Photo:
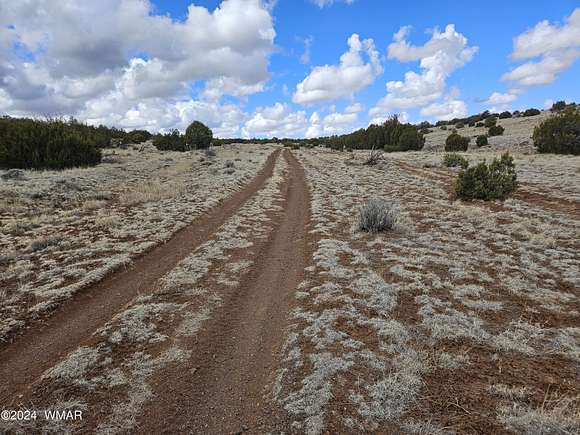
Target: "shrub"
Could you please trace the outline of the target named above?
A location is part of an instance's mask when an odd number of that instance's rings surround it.
[[[292,144],[291,149],[294,150],[298,150],[300,149],[300,145],[298,144]]]
[[[482,122],[477,122],[476,125],[476,127],[483,127],[486,125]]]
[[[566,109],[566,102],[564,101],[558,101],[552,104],[551,111],[556,112],[562,111],[562,110]]]
[[[398,146],[399,150],[404,151],[416,151],[420,150],[424,147],[425,140],[422,134],[417,131],[413,126],[409,126],[403,130],[398,140]]]
[[[496,125],[497,121],[497,118],[495,117],[487,117],[484,122],[484,126],[487,128],[489,128]]]
[[[470,121],[468,125],[470,126],[468,127],[475,127],[476,124],[475,121]]]
[[[384,148],[384,152],[389,153],[395,152],[399,152],[400,151],[399,146],[395,145],[385,145]]]
[[[443,162],[444,166],[449,167],[460,167],[464,169],[468,167],[468,161],[462,156],[456,153],[449,153],[444,155]]]
[[[580,111],[574,108],[570,108],[559,114],[547,119],[535,127],[533,134],[534,145],[540,153],[546,153],[567,154],[580,155]]]
[[[512,115],[509,111],[505,111],[499,114],[499,119],[504,119],[511,118],[512,116]]]
[[[478,135],[476,139],[476,145],[479,147],[483,146],[488,145],[488,139],[487,135]]]
[[[475,166],[470,167],[461,171],[458,176],[455,186],[455,190],[457,195],[460,199],[467,200],[479,199],[484,200],[494,200],[498,199],[503,200],[516,190],[517,186],[517,178],[512,157],[507,152],[498,160],[496,157],[489,165],[484,161]]]
[[[529,108],[531,109],[527,109],[523,114],[524,117],[535,116],[540,114],[541,113],[540,110],[533,108]]]
[[[432,132],[432,130],[428,128],[422,128],[420,131],[421,134],[424,135],[428,134]]]
[[[447,130],[447,126],[446,125],[442,125],[440,129],[444,131]]]
[[[462,136],[456,133],[453,133],[447,137],[445,144],[445,151],[467,151],[470,139],[471,138]]]
[[[151,133],[145,130],[134,130],[128,133],[127,133],[123,139],[123,143],[130,143],[139,144],[144,142],[148,140],[152,137]]]
[[[75,167],[93,166],[101,162],[102,155],[99,148],[107,145],[110,138],[93,134],[91,128],[83,125],[73,120],[67,122],[60,120],[50,120],[14,119],[5,117],[0,119],[0,167],[7,168],[34,169],[61,169]]]
[[[488,136],[498,136],[503,135],[504,131],[505,131],[504,127],[498,125],[494,125],[494,126],[489,127],[488,132]]]
[[[460,129],[465,127],[464,123],[460,123],[462,122],[458,123],[455,126],[456,129]]]
[[[160,150],[177,151],[186,151],[185,141],[185,137],[180,134],[179,130],[175,129],[168,133],[163,135],[159,134],[153,137],[153,144],[156,148]]]
[[[201,149],[208,148],[212,142],[213,134],[211,130],[206,126],[202,123],[198,121],[194,121],[187,127],[185,135],[185,145],[187,149]]]
[[[360,209],[359,222],[359,230],[372,233],[381,232],[393,229],[398,220],[399,214],[399,210],[396,205],[381,198],[372,198]]]

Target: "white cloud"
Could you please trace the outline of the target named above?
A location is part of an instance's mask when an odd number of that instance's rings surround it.
[[[345,109],[345,113],[359,113],[363,111],[364,110],[364,106],[362,104],[358,103],[353,103],[355,104],[350,105]]]
[[[267,107],[261,107],[257,109],[253,115],[244,125],[242,131],[242,135],[247,138],[258,137],[295,137],[302,136],[309,126],[305,111],[300,111],[294,112],[287,104],[277,103],[275,105]]]
[[[316,5],[321,9],[328,6],[332,6],[335,3],[341,2],[349,5],[354,3],[356,1],[354,0],[309,0]]]
[[[434,118],[437,120],[448,120],[456,118],[462,118],[468,116],[468,111],[465,102],[460,100],[452,99],[438,103],[434,103],[424,108],[422,108],[420,112],[421,116],[428,118]]]
[[[240,97],[262,90],[269,78],[268,65],[274,46],[275,33],[269,7],[274,6],[258,0],[225,0],[213,11],[191,4],[185,21],[174,21],[168,16],[154,15],[152,3],[145,0],[103,0],[98,2],[33,0],[18,2],[0,1],[0,88],[7,97],[2,100],[9,114],[72,114],[88,120],[103,119],[118,120],[122,125],[151,124],[164,129],[174,122],[181,126],[179,104],[220,107],[219,99],[225,94]],[[200,94],[205,101],[192,101],[191,88],[200,82],[206,84]],[[146,121],[145,115],[160,114],[160,121]],[[224,131],[233,131],[230,127],[217,126]],[[19,54],[12,48],[17,41]]]
[[[491,105],[501,105],[510,103],[516,100],[518,96],[512,93],[505,93],[493,92],[488,98],[485,102],[486,104]]]
[[[515,68],[502,76],[503,80],[513,81],[523,86],[529,86],[550,84],[557,79],[558,75],[570,68],[575,61],[580,57],[580,8],[576,8],[565,20],[564,25],[552,24],[545,20],[538,23],[532,28],[514,38],[514,48],[511,58],[518,60],[524,60],[538,58],[540,60],[531,60]]]
[[[361,41],[359,35],[353,33],[348,40],[349,50],[341,56],[339,65],[327,65],[315,67],[305,79],[297,85],[296,91],[293,97],[293,101],[298,104],[307,105],[352,97],[354,93],[370,85],[383,70],[373,39],[366,39]],[[363,53],[369,59],[367,64],[363,59]]]
[[[387,95],[383,98],[369,111],[370,115],[376,118],[385,118],[399,109],[405,109],[425,106],[433,103],[442,97],[445,90],[447,79],[455,70],[463,66],[471,60],[477,51],[479,47],[469,47],[467,37],[456,31],[453,23],[446,26],[444,33],[435,28],[430,40],[421,46],[412,46],[406,39],[411,29],[407,26],[403,27],[393,36],[394,42],[389,45],[388,52],[388,57],[403,62],[407,62],[420,60],[421,73],[411,71],[407,72],[403,81],[387,81]]]
[[[310,52],[312,44],[314,40],[312,36],[310,36],[302,40],[303,44],[304,42],[304,52],[300,58],[300,62],[303,64],[310,64],[311,60],[311,57]]]

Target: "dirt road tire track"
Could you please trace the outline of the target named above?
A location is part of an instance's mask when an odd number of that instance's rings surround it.
[[[295,290],[303,278],[304,269],[310,256],[307,232],[310,215],[310,199],[302,167],[290,152],[284,151],[290,169],[284,189],[284,210],[268,240],[257,254],[254,264],[237,289],[213,315],[196,338],[191,339],[192,357],[186,366],[180,366],[155,376],[151,382],[157,398],[145,408],[137,431],[159,434],[191,433],[196,434],[223,434],[243,432],[250,434],[266,433],[280,421],[270,402],[272,387],[278,364],[289,312],[293,304]]]
[[[154,248],[135,260],[130,267],[112,273],[98,283],[80,292],[60,307],[48,319],[32,326],[0,349],[0,402],[5,406],[18,403],[18,395],[24,394],[44,372],[90,338],[91,334],[108,321],[138,294],[149,294],[155,291],[159,279],[173,268],[196,248],[209,239],[217,229],[260,189],[271,175],[280,151],[278,150],[269,156],[265,165],[259,173],[249,184],[226,199],[219,205],[198,218],[193,223],[176,233],[169,241]]]

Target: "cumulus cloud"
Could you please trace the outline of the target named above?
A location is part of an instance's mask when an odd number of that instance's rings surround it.
[[[468,110],[464,101],[454,99],[450,99],[442,102],[430,104],[429,106],[422,108],[420,112],[421,116],[428,118],[434,118],[437,120],[448,120],[456,118],[462,118],[468,116]]]
[[[576,8],[562,25],[551,23],[545,20],[538,23],[532,28],[514,38],[514,48],[511,57],[516,60],[530,60],[524,64],[520,65],[503,75],[502,79],[515,82],[523,86],[543,85],[552,83],[561,73],[570,68],[575,61],[580,57],[580,8]]]
[[[346,111],[343,113],[337,112],[331,113],[321,118],[317,112],[313,112],[309,120],[310,121],[310,125],[305,135],[306,138],[337,135],[343,134],[351,132],[358,123],[358,112],[350,112]]]
[[[405,25],[393,36],[393,41],[388,48],[388,58],[403,62],[420,61],[420,72],[410,71],[405,74],[404,81],[387,81],[387,95],[380,100],[369,112],[371,116],[378,118],[385,118],[398,109],[406,109],[425,106],[434,104],[426,113],[439,113],[444,111],[443,107],[459,106],[457,104],[451,105],[447,102],[433,104],[444,95],[447,78],[456,70],[462,67],[472,59],[479,47],[469,46],[467,38],[455,30],[454,24],[448,24],[443,32],[435,29],[432,34],[431,39],[422,46],[414,46],[406,40],[411,28]]]
[[[358,91],[370,85],[383,70],[373,39],[360,40],[359,34],[352,34],[348,40],[349,50],[341,56],[339,65],[327,65],[315,67],[305,79],[297,85],[293,98],[293,102],[304,105],[308,105],[352,97]],[[369,59],[367,63],[363,58],[363,54]]]
[[[293,111],[287,104],[277,103],[272,106],[257,108],[253,115],[244,125],[242,129],[242,135],[247,138],[258,137],[295,137],[302,136],[309,126],[305,111]]]
[[[184,21],[174,21],[168,16],[155,15],[152,5],[146,0],[103,0],[98,2],[34,0],[15,2],[0,0],[0,87],[7,96],[3,101],[10,101],[7,112],[17,114],[73,114],[90,119],[121,119],[127,125],[142,122],[145,113],[161,113],[164,117],[157,124],[164,125],[171,120],[179,120],[180,105],[191,104],[191,89],[198,81],[205,84],[200,97],[210,101],[197,103],[217,106],[222,95],[242,96],[262,90],[269,77],[268,67],[270,55],[273,51],[275,33],[268,5],[259,0],[225,0],[213,11],[191,4]],[[101,112],[103,106],[112,111],[104,117]]]

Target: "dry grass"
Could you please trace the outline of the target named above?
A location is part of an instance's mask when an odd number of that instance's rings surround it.
[[[141,252],[165,240],[243,185],[258,172],[272,149],[249,146],[218,148],[213,165],[203,165],[199,160],[200,152],[183,153],[150,151],[141,153],[133,150],[117,150],[108,162],[92,168],[36,172],[27,170],[23,179],[1,181],[0,192],[0,250],[3,256],[0,265],[0,287],[11,296],[0,303],[0,340],[26,323],[27,319],[44,313],[85,286],[100,279]],[[235,174],[214,173],[212,166],[237,159]],[[35,304],[23,303],[34,295]]]
[[[580,201],[580,185],[575,171],[580,162],[579,157],[539,155],[514,152],[523,194],[500,204],[464,204],[450,200],[449,189],[455,175],[454,169],[441,167],[441,153],[421,152],[389,154],[389,172],[365,167],[366,152],[357,152],[347,158],[343,154],[317,149],[299,151],[312,193],[312,235],[317,248],[297,296],[297,304],[274,391],[280,405],[288,412],[297,433],[324,433],[330,427],[342,433],[394,432],[399,433],[457,433],[507,430],[516,433],[576,433],[578,424],[577,401],[565,406],[542,406],[543,370],[553,388],[559,388],[566,398],[580,395],[580,385],[570,382],[570,373],[577,373],[580,341],[578,303],[580,283],[580,224],[571,201]],[[384,196],[400,203],[404,226],[383,234],[358,233],[357,210],[371,196]],[[490,148],[464,154],[472,163],[498,153]],[[483,393],[480,385],[500,366],[496,381]],[[521,375],[533,363],[535,378]],[[475,420],[464,409],[490,418]],[[562,373],[559,377],[552,372],[554,365]],[[444,380],[442,388],[434,379]],[[451,396],[457,400],[450,409]]]

